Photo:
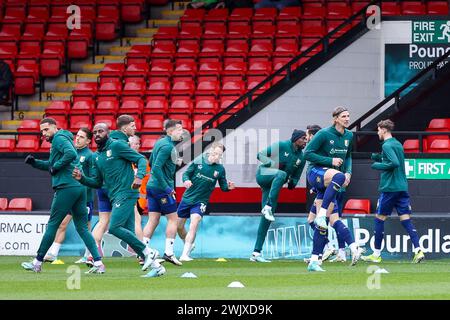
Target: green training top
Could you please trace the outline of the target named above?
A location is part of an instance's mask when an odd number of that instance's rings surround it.
[[[379,191],[384,192],[393,192],[408,191],[408,184],[405,171],[405,164],[404,150],[402,145],[396,138],[390,138],[382,142],[382,154],[372,154],[372,159],[377,161],[371,165],[373,169],[382,171],[380,180]]]
[[[77,163],[77,153],[73,143],[73,134],[68,131],[60,129],[54,134],[51,145],[49,160],[40,160],[36,159],[33,167],[42,170],[48,171],[50,166],[57,170],[56,174],[52,176],[52,187],[55,189],[59,189],[71,187],[77,187],[81,186],[79,182],[72,177],[72,172]]]
[[[207,154],[205,154],[198,157],[192,162],[184,173],[182,177],[183,182],[189,180],[192,182],[192,186],[183,193],[182,201],[187,204],[195,204],[202,203],[206,205],[208,204],[211,193],[213,192],[218,180],[221,190],[226,192],[230,191],[228,188],[228,183],[226,177],[225,169],[223,165],[218,163],[210,163],[207,158]]]
[[[145,176],[147,163],[145,157],[129,147],[128,143],[121,139],[113,139],[109,138],[104,146],[98,149],[94,156],[94,164],[91,177],[82,176],[81,183],[90,187],[98,189],[104,186],[108,192],[108,196],[112,202],[121,198],[138,198],[139,190],[131,188],[135,175],[131,163],[137,164],[138,170],[136,176],[142,179]]]
[[[263,163],[259,167],[267,167],[279,169],[287,173],[287,179],[291,178],[294,184],[297,185],[305,165],[304,155],[301,149],[296,149],[293,143],[290,140],[282,141],[273,144],[267,148],[259,152],[256,158]]]
[[[307,145],[304,152],[304,157],[309,163],[307,171],[308,173],[312,167],[322,167],[333,168],[345,173],[352,174],[352,160],[351,155],[353,139],[353,133],[349,130],[345,129],[343,134],[336,130],[335,126],[329,126],[331,127],[324,128],[318,131]],[[334,167],[332,164],[332,158],[340,158],[345,162],[339,167]]]
[[[175,145],[170,136],[164,136],[156,142],[150,157],[149,161],[151,169],[150,179],[147,185],[147,189],[151,188],[154,189],[166,190],[168,188],[174,190],[175,187],[174,182],[174,177],[176,169],[177,152],[175,146]]]
[[[77,153],[77,161],[80,166],[85,176],[91,176],[92,166],[94,165],[93,158],[94,160],[93,154],[94,154],[87,146],[84,148],[80,149],[76,149]],[[87,198],[87,202],[92,202],[93,200],[93,191],[92,189],[87,187],[86,190]]]

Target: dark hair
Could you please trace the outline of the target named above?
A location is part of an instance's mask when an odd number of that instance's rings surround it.
[[[307,132],[311,135],[315,135],[318,131],[322,129],[319,125],[308,125],[307,128]]]
[[[119,130],[124,126],[129,124],[133,122],[135,122],[135,120],[132,116],[128,115],[120,115],[117,119],[117,127]]]
[[[57,125],[56,120],[54,118],[46,117],[47,118],[43,118],[40,122],[40,124],[44,124],[47,123],[53,125]]]
[[[87,138],[90,140],[92,140],[93,134],[91,130],[89,128],[85,127],[81,127],[79,130],[84,132],[85,133]]]
[[[179,120],[170,119],[166,119],[163,124],[163,127],[166,132],[169,128],[172,128],[176,126],[177,124],[181,124],[181,121]]]
[[[393,131],[394,127],[394,122],[388,119],[384,120],[383,120],[379,122],[378,121],[377,127],[386,129],[386,130],[390,132]]]
[[[332,116],[335,117],[339,116],[342,112],[348,111],[347,107],[339,106],[337,107],[333,110]]]

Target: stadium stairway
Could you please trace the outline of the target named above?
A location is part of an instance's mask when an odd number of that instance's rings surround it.
[[[162,6],[152,6],[150,19],[141,22],[136,24],[125,24],[125,36],[110,42],[100,42],[98,53],[83,60],[72,60],[71,67],[66,80],[66,75],[62,75],[57,78],[47,78],[45,81],[45,89],[39,98],[39,93],[29,97],[21,95],[18,99],[18,110],[11,113],[11,107],[0,106],[0,132],[16,132],[23,120],[41,119],[44,115],[45,108],[49,106],[52,101],[57,100],[70,100],[72,96],[72,90],[74,90],[78,82],[96,82],[99,75],[99,71],[103,69],[104,65],[108,63],[112,63],[123,62],[126,54],[130,49],[132,45],[139,44],[150,44],[153,36],[157,31],[159,26],[177,26],[179,18],[183,13],[187,2],[170,2],[166,5]],[[14,134],[10,135],[0,135],[0,139],[14,139]]]
[[[151,43],[153,35],[158,31],[158,27],[177,26],[180,18],[185,14],[184,7],[185,3],[175,3],[173,7],[169,5],[156,12],[152,11],[152,19],[137,25],[126,25],[124,29],[126,33],[124,37],[114,42],[101,44],[96,55],[82,62],[72,62],[71,71],[65,80],[63,76],[55,80],[46,80],[45,89],[40,96],[31,98],[21,97],[19,101],[19,111],[14,112],[12,120],[7,120],[5,110],[0,115],[0,130],[16,130],[21,125],[21,120],[38,119],[43,116],[45,108],[49,106],[52,101],[59,100],[71,100],[72,92],[79,82],[97,82],[101,70],[109,63],[122,63],[128,51],[134,45]],[[301,66],[301,70],[292,72],[291,78],[280,81],[285,75],[280,73],[277,79],[273,78],[269,89],[264,88],[258,92],[254,92],[255,96],[262,92],[253,107],[239,110],[231,117],[225,120],[218,121],[220,129],[237,127],[304,78],[365,33],[368,29],[354,21],[353,27],[347,34],[330,44],[327,52],[322,52],[314,56]],[[317,10],[313,7],[310,14],[314,15],[318,14],[324,17],[327,13],[323,9]],[[214,118],[209,122],[209,127],[216,126],[218,118]],[[411,14],[425,14],[424,6],[421,11]],[[326,31],[325,24],[318,29]],[[311,27],[316,31],[318,26]],[[331,31],[330,27],[326,30]]]

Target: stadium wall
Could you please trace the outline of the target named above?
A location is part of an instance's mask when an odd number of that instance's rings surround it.
[[[256,216],[206,216],[202,222],[197,233],[195,251],[191,254],[195,258],[248,258],[252,252],[260,217]],[[312,245],[312,231],[307,222],[305,217],[283,217],[279,216],[269,229],[263,249],[264,257],[272,259],[302,259],[310,256]],[[14,215],[0,214],[0,255],[34,255],[39,245],[48,215]],[[450,251],[450,216],[434,216],[429,214],[415,217],[415,225],[420,237],[420,242],[428,259],[448,258]],[[384,259],[411,259],[413,255],[411,241],[396,217],[386,223],[382,255]],[[359,245],[372,250],[374,245],[373,231],[373,216],[349,216],[343,221],[350,229]],[[84,246],[71,221],[68,227],[66,239],[61,248],[60,257],[65,260],[64,256],[81,256],[84,252]],[[122,257],[136,256],[134,252],[122,241],[107,233],[103,239],[103,251],[105,256]],[[151,241],[152,247],[162,250],[165,244],[165,228],[166,220],[162,219]],[[180,256],[183,246],[182,241],[177,237],[175,245],[175,254]],[[330,228],[329,241],[337,248],[336,233]],[[144,216],[143,223],[148,219]],[[94,217],[94,224],[98,217]]]
[[[0,197],[5,197],[9,199],[20,197],[30,197],[33,202],[33,210],[49,210],[53,196],[50,176],[47,172],[34,169],[24,164],[22,158],[2,158],[0,169]],[[450,181],[447,174],[442,179],[418,180],[409,180],[409,185],[413,210],[417,212],[430,212],[435,213],[450,212],[448,201],[450,197]],[[218,187],[213,193],[208,211],[213,212],[229,212],[233,213],[240,212],[260,212],[261,190],[256,186],[249,187],[250,181],[256,185],[254,172],[246,172],[247,185],[242,185],[237,182],[238,189],[227,193],[222,192]],[[378,193],[379,173],[370,168],[371,161],[364,159],[353,159],[353,177],[347,192],[347,198],[362,198],[371,200],[372,212],[375,212]],[[293,213],[306,213],[306,187],[299,187],[293,191],[283,188],[280,194],[280,203],[278,212]],[[177,191],[177,197],[179,202],[185,189],[180,187]],[[300,183],[305,186],[304,173]],[[234,179],[229,174],[228,179]],[[436,159],[437,163],[443,159]],[[179,183],[181,178],[177,177]],[[445,167],[445,171],[450,170]]]

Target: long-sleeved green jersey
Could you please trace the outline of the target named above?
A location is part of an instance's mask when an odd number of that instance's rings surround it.
[[[344,173],[352,174],[352,160],[351,155],[352,147],[353,133],[346,129],[342,135],[334,126],[332,126],[319,130],[305,148],[304,157],[309,163],[307,171],[309,172],[311,168],[316,166],[336,169]],[[343,160],[343,164],[339,167],[334,167],[332,164],[332,158],[340,158]]]
[[[128,143],[121,139],[113,139],[109,138],[104,146],[98,149],[94,155],[94,164],[91,177],[82,176],[81,183],[90,187],[98,189],[104,186],[108,192],[108,196],[112,202],[121,198],[138,198],[138,190],[131,188],[135,175],[131,163],[137,164],[138,169],[136,176],[142,179],[145,175],[147,162],[144,156],[129,147]]]
[[[219,182],[220,189],[225,192],[229,191],[227,182],[225,169],[222,164],[208,162],[206,154],[198,157],[192,162],[184,173],[182,177],[183,182],[189,180],[192,182],[192,186],[184,192],[182,199],[183,202],[189,204],[194,204],[201,203],[208,204],[211,193],[213,192],[217,182]]]
[[[50,166],[57,170],[56,174],[52,176],[52,188],[57,189],[72,187],[79,187],[81,184],[72,177],[72,172],[77,163],[77,153],[73,143],[73,134],[68,131],[59,129],[53,137],[50,152],[49,160],[38,160],[37,158],[32,166],[38,169],[48,171]]]
[[[94,159],[93,155],[94,153],[87,147],[80,149],[76,149],[77,153],[77,161],[86,176],[90,176],[91,175],[92,167],[94,164],[93,159]],[[87,186],[86,190],[87,196],[87,202],[92,202],[93,200],[93,190]]]
[[[267,148],[259,152],[257,156],[258,160],[262,162],[260,166],[279,169],[287,173],[287,179],[291,178],[295,186],[298,183],[306,162],[304,159],[303,153],[301,149],[296,149],[293,144],[290,140],[286,140],[273,144]]]
[[[149,181],[147,185],[147,189],[151,188],[154,189],[159,189],[164,191],[169,188],[173,191],[175,187],[174,182],[174,177],[176,169],[177,153],[175,145],[170,136],[164,136],[156,142],[149,160],[151,169],[151,173]]]
[[[382,142],[382,154],[372,154],[372,159],[377,161],[371,165],[373,169],[382,171],[380,180],[379,191],[384,192],[391,192],[408,191],[408,185],[405,170],[405,163],[404,150],[402,145],[396,138],[390,138]]]

